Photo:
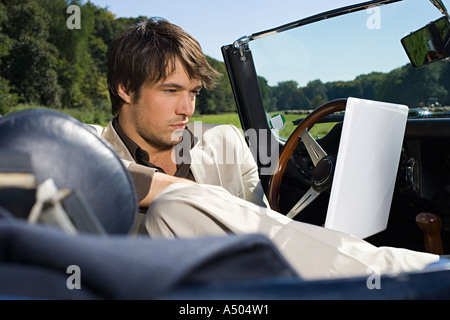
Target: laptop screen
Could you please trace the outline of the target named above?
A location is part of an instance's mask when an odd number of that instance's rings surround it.
[[[344,118],[342,131],[326,220],[324,227],[355,235],[360,238],[365,238],[382,231],[386,229],[390,210],[405,130],[408,112],[408,106],[354,98],[348,98]]]

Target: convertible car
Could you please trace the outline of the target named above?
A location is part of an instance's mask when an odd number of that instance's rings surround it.
[[[450,77],[450,18],[443,0],[376,0],[337,8],[237,39],[223,46],[222,51],[243,131],[257,162],[262,183],[272,208],[299,221],[329,227],[332,207],[339,203],[336,192],[347,188],[346,203],[359,205],[345,225],[374,226],[365,213],[383,214],[381,224],[364,234],[364,239],[377,246],[391,246],[439,254],[444,259],[418,272],[337,279],[304,280],[296,274],[269,239],[257,234],[193,239],[150,239],[128,237],[139,210],[131,177],[110,145],[98,137],[84,124],[66,115],[51,110],[31,110],[8,114],[0,120],[0,299],[129,299],[214,300],[365,299],[450,299],[450,293],[450,192]],[[214,309],[184,302],[177,308],[163,311],[169,314],[274,314],[267,304],[217,304]],[[343,148],[350,141],[360,141],[356,153]],[[359,182],[348,187],[349,176]]]

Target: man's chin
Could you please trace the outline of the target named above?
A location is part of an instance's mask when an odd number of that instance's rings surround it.
[[[184,128],[183,130],[179,129],[181,130],[174,130],[171,136],[171,141],[175,144],[179,143],[182,140],[183,136]]]

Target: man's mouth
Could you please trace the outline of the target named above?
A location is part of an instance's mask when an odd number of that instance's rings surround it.
[[[172,124],[171,127],[176,130],[182,130],[186,127],[187,123],[188,122],[182,122],[180,123]]]

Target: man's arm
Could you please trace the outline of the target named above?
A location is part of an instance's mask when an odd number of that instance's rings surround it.
[[[181,183],[191,184],[196,183],[190,180],[173,176],[163,173],[157,171],[157,169],[125,161],[124,163],[133,178],[140,207],[148,208],[155,197],[168,186],[174,183]]]
[[[195,182],[187,179],[176,177],[158,172],[154,172],[151,183],[147,193],[143,198],[139,198],[139,206],[148,208],[155,197],[167,187],[172,184],[176,183],[195,184]]]

